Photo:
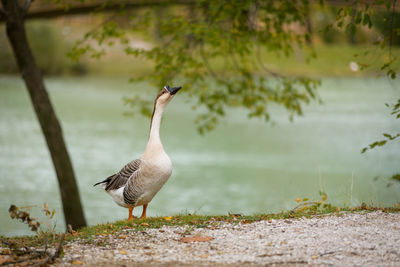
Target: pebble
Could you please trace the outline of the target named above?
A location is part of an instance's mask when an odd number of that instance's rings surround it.
[[[332,215],[321,217],[263,221],[235,225],[223,222],[210,227],[194,229],[188,234],[187,227],[164,227],[157,229],[147,229],[143,232],[123,230],[124,239],[111,236],[97,236],[92,245],[79,240],[65,244],[64,255],[55,265],[60,266],[92,265],[103,266],[129,265],[148,266],[154,265],[163,266],[183,266],[187,265],[210,266],[239,266],[243,264],[247,266],[274,265],[297,265],[372,266],[400,266],[400,213],[384,213],[379,211],[368,213],[344,213],[339,216]],[[206,242],[182,242],[182,237],[196,235],[214,238]],[[102,246],[96,245],[96,241],[106,240],[108,245]]]

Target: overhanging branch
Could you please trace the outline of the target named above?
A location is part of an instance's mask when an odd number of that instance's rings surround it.
[[[32,9],[26,14],[25,19],[49,19],[64,16],[69,16],[85,14],[93,12],[101,12],[122,11],[127,9],[131,9],[147,7],[167,5],[187,5],[196,4],[197,0],[125,0],[109,2],[100,0],[95,2],[89,1],[90,3],[81,4],[64,8],[53,5],[55,7],[48,7]],[[324,2],[329,5],[342,7],[350,4],[344,0],[327,0]],[[5,22],[6,14],[3,9],[0,13],[0,23]],[[382,5],[374,6],[374,8],[382,10],[386,8]],[[372,4],[374,0],[366,0],[366,2]],[[400,10],[399,5],[394,10],[399,11]],[[30,3],[34,1],[26,1]],[[312,1],[317,3],[317,0]]]
[[[196,3],[192,0],[129,0],[124,1],[119,1],[111,2],[106,4],[102,1],[97,2],[88,4],[73,6],[66,8],[55,7],[53,8],[47,8],[32,10],[25,15],[25,19],[48,19],[55,18],[63,16],[70,16],[90,13],[93,12],[100,12],[123,11],[129,9],[142,8],[147,7],[169,5],[187,5]],[[0,22],[4,22],[6,16],[0,13]]]

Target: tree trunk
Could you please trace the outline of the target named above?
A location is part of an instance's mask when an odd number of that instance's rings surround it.
[[[65,221],[67,227],[69,223],[75,229],[86,226],[86,223],[72,166],[62,134],[62,130],[54,111],[45,87],[44,82],[35,60],[27,39],[24,22],[24,16],[26,11],[19,6],[17,0],[1,0],[3,5],[6,17],[6,25],[7,35],[10,43],[20,71],[30,95],[31,100],[42,130],[46,140],[47,144],[58,179],[58,183],[62,201]]]

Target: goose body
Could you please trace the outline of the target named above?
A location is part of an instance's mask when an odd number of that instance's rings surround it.
[[[159,132],[163,111],[180,87],[171,88],[166,85],[157,96],[154,102],[154,107],[151,122],[149,139],[144,152],[140,158],[132,161],[127,164],[117,173],[110,176],[104,180],[94,185],[100,184],[119,206],[129,208],[129,219],[133,219],[132,212],[134,207],[139,206],[143,206],[142,218],[146,218],[146,210],[148,204],[171,176],[172,170],[172,164],[170,159],[164,150],[160,138]]]

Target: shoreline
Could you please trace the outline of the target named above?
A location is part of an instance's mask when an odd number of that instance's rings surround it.
[[[62,245],[63,254],[52,263],[56,266],[80,265],[85,266],[191,266],[240,266],[291,265],[360,265],[364,266],[393,265],[400,260],[400,207],[384,208],[369,207],[365,204],[360,207],[345,210],[320,202],[311,206],[276,214],[264,214],[249,216],[234,214],[223,216],[182,215],[129,221],[121,221],[109,224],[98,225],[84,228],[65,235],[65,241]],[[22,248],[28,247],[30,251],[44,249],[43,240],[52,240],[48,233],[32,237],[1,238],[9,242],[14,242]],[[61,234],[55,234],[49,250],[54,254]],[[7,248],[3,243],[2,250]]]

